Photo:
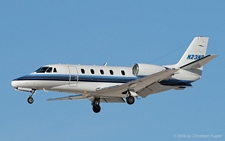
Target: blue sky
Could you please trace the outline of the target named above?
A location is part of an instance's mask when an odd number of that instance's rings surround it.
[[[167,140],[171,141],[180,139],[172,136],[181,134],[188,135],[222,135],[218,140],[224,140],[225,136],[225,101],[223,77],[224,70],[225,38],[225,2],[221,0],[215,1],[200,0],[196,1],[169,1],[165,0],[155,1],[75,1],[58,1],[54,0],[42,1],[10,1],[2,0],[0,6],[0,52],[1,67],[0,122],[0,140],[9,141],[21,140],[25,141],[56,140],[54,141],[69,140],[140,140],[147,141],[152,140],[156,141]],[[43,65],[55,63],[90,64],[101,65],[108,61],[108,65],[131,66],[135,63],[173,64],[177,62],[191,41],[195,36],[205,36],[209,37],[208,53],[219,54],[217,58],[205,66],[202,79],[194,83],[194,87],[183,91],[177,91],[173,90],[150,96],[144,99],[138,100],[132,106],[125,104],[101,104],[103,110],[98,114],[93,114],[90,102],[86,100],[76,101],[46,102],[47,98],[66,96],[65,93],[46,92],[40,91],[34,96],[35,102],[30,106],[26,101],[29,93],[15,91],[11,86],[11,80],[15,78],[29,73]],[[192,138],[192,140],[199,140],[204,138]],[[212,138],[207,138],[203,140],[216,140]],[[181,140],[191,140],[186,137]]]

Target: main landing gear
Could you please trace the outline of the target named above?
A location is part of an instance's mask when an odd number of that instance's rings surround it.
[[[34,100],[32,96],[36,93],[36,90],[32,90],[31,93],[32,94],[28,97],[27,101],[30,105],[31,104],[35,101]]]
[[[93,112],[98,113],[101,111],[100,102],[100,98],[98,97],[96,98],[94,98],[92,102],[92,104],[93,108],[92,106]],[[126,97],[126,100],[127,104],[131,105],[134,104],[135,100],[135,98],[133,96],[129,95]]]
[[[127,104],[131,105],[134,104],[135,100],[133,96],[130,96],[126,97],[126,100]]]
[[[100,98],[94,98],[93,103],[92,101],[93,110],[95,113],[99,113],[101,111],[100,102]]]
[[[126,91],[121,94],[126,94],[127,95],[126,100],[127,104],[131,105],[134,104],[135,100],[134,96],[135,97],[138,97],[137,93],[132,91],[126,90],[128,91]]]

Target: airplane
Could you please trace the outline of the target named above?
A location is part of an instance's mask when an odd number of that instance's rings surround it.
[[[218,56],[214,54],[206,55],[209,37],[195,37],[177,64],[160,66],[160,65],[136,63],[132,67],[112,66],[108,66],[105,63],[103,66],[89,65],[56,64],[46,65],[27,75],[14,79],[10,84],[17,90],[31,93],[26,101],[31,105],[34,101],[33,97],[37,90],[63,92],[71,94],[65,97],[47,99],[47,101],[64,100],[69,100],[88,99],[91,101],[92,109],[95,113],[99,113],[101,109],[100,103],[104,102],[109,103],[113,102],[116,103],[125,103],[131,105],[135,102],[135,98],[139,99],[139,97],[145,98],[149,95],[173,89],[178,90],[184,90],[185,88],[192,87],[191,83],[196,81],[201,78],[204,65],[216,57]]]

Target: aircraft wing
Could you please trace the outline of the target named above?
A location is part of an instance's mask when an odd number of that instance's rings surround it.
[[[123,103],[125,102],[123,98],[119,96],[114,97],[110,96],[107,95],[112,92],[113,93],[118,91],[120,93],[128,91],[128,90],[136,92],[143,90],[153,84],[159,82],[163,80],[171,77],[178,69],[167,69],[151,75],[147,76],[143,78],[138,79],[134,81],[129,82],[124,84],[111,87],[101,88],[103,89],[98,89],[96,94],[92,95],[87,95],[83,94],[71,95],[66,97],[54,98],[50,98],[46,100],[48,101],[67,100],[90,99],[88,100],[93,101],[94,97],[95,96],[99,96],[100,100],[100,102],[104,102],[108,103],[110,102]],[[145,97],[147,96],[145,96],[140,93],[140,96]]]
[[[142,78],[117,86],[103,88],[99,90],[97,90],[98,95],[100,93],[105,93],[105,95],[106,95],[111,92],[121,92],[119,93],[125,92],[129,90],[133,92],[137,92],[153,84],[169,78],[177,71],[180,69],[168,69],[159,72]]]
[[[203,66],[207,63],[213,59],[217,57],[217,55],[211,54],[212,55],[208,55],[200,59],[187,64],[180,67],[182,69],[194,69],[199,68]]]
[[[78,95],[72,95],[65,97],[55,98],[51,98],[47,99],[47,101],[51,101],[64,100],[75,100],[84,99],[88,99],[92,101],[93,101],[94,97],[93,96],[89,96],[80,94]],[[119,97],[108,97],[102,96],[104,97],[100,97],[100,102],[113,103],[123,103],[125,102],[123,98]]]
[[[111,103],[125,103],[124,99],[120,97],[100,97],[100,102]],[[90,99],[91,101],[93,100],[91,99]]]
[[[87,99],[88,97],[84,95],[80,94],[76,95],[72,95],[65,97],[55,98],[51,98],[47,99],[47,101],[51,101],[62,100],[70,100],[83,99]]]

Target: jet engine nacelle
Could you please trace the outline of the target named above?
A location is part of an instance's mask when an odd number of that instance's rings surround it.
[[[142,64],[136,63],[132,68],[132,72],[134,76],[144,76],[153,74],[161,71],[166,69],[165,67],[151,64]]]

